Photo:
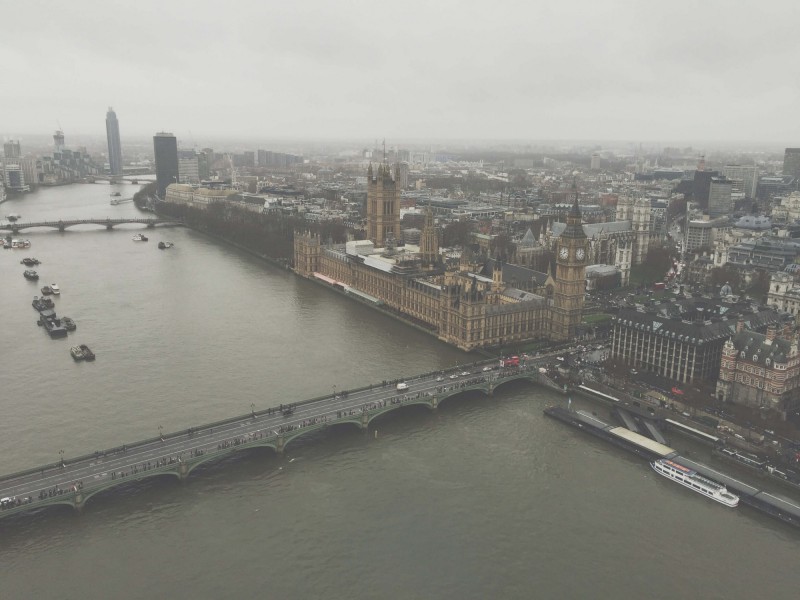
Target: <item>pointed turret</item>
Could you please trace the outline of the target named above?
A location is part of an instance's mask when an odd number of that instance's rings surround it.
[[[584,239],[586,238],[581,222],[582,220],[580,208],[578,200],[578,193],[576,184],[573,182],[574,203],[569,212],[566,221],[567,225],[564,231],[561,235],[561,238]]]
[[[492,283],[492,290],[497,291],[501,288],[503,283],[502,270],[502,263],[500,259],[496,257],[494,260],[492,275],[493,282]]]

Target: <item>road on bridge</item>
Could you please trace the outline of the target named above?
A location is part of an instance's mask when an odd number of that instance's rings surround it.
[[[243,446],[264,440],[276,440],[285,434],[289,437],[300,429],[323,426],[343,421],[353,421],[365,413],[381,412],[386,405],[413,403],[433,396],[444,397],[470,387],[483,385],[538,370],[539,365],[564,349],[530,359],[523,366],[500,369],[497,359],[439,372],[431,373],[405,380],[407,388],[398,390],[395,384],[385,383],[357,391],[331,394],[325,397],[292,405],[286,414],[278,407],[253,412],[231,421],[192,428],[150,440],[95,453],[91,456],[57,463],[0,478],[0,498],[3,504],[0,514],[56,503],[71,503],[67,498],[90,495],[93,489],[102,489],[162,472],[174,475],[180,466],[217,456],[223,456]]]

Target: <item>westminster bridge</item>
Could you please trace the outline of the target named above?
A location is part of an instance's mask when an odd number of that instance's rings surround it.
[[[302,436],[334,426],[348,426],[366,430],[372,420],[386,413],[412,405],[422,405],[433,411],[445,400],[468,392],[477,391],[491,396],[497,388],[512,381],[523,380],[560,389],[538,366],[552,359],[554,353],[523,360],[521,366],[502,368],[497,360],[478,362],[448,370],[431,372],[404,379],[398,389],[397,382],[384,382],[355,390],[343,391],[299,402],[258,410],[251,404],[251,413],[175,432],[73,458],[64,458],[62,449],[60,461],[0,477],[0,517],[55,505],[68,505],[80,510],[92,496],[123,484],[147,478],[168,476],[184,480],[199,466],[243,450],[265,446],[282,455],[288,444]]]
[[[107,218],[103,219],[79,219],[22,223],[17,222],[11,223],[0,223],[0,231],[5,230],[13,233],[17,233],[23,230],[42,227],[56,229],[63,232],[68,228],[78,225],[99,225],[104,227],[109,230],[113,229],[116,225],[127,224],[142,224],[149,228],[153,228],[159,225],[184,225],[179,220],[173,219],[151,218]]]

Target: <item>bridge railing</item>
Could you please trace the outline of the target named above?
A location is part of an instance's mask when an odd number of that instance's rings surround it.
[[[64,459],[63,465],[69,465],[110,455],[125,454],[127,450],[139,448],[160,442],[178,438],[194,433],[199,433],[206,430],[252,419],[254,413],[256,417],[267,415],[278,410],[279,406],[272,406],[267,408],[180,430],[174,431],[157,436],[78,456]],[[423,373],[386,381],[387,389],[397,381],[409,381],[426,378],[443,373],[461,372],[465,369],[497,364],[497,359],[489,359],[461,365],[446,369],[437,369]],[[62,468],[62,462],[54,462],[0,476],[0,481],[37,474],[43,470],[48,471]],[[286,402],[295,406],[302,406],[332,399],[332,394],[326,394],[295,402]],[[384,387],[384,382],[337,392],[337,396],[343,393],[351,394]]]

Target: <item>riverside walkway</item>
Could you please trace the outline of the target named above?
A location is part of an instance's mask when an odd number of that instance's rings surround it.
[[[539,365],[552,359],[553,353],[529,359],[517,367],[501,368],[497,359],[419,375],[403,380],[406,387],[387,382],[258,411],[221,421],[202,425],[74,458],[63,458],[57,462],[0,477],[0,517],[63,503],[80,510],[93,495],[126,483],[151,477],[168,476],[184,479],[200,465],[248,448],[267,447],[281,454],[290,442],[304,435],[333,426],[348,425],[366,429],[375,417],[405,406],[422,405],[432,410],[447,398],[470,391],[479,391],[491,396],[498,387],[515,380],[525,380],[559,389],[545,374],[539,372]]]

